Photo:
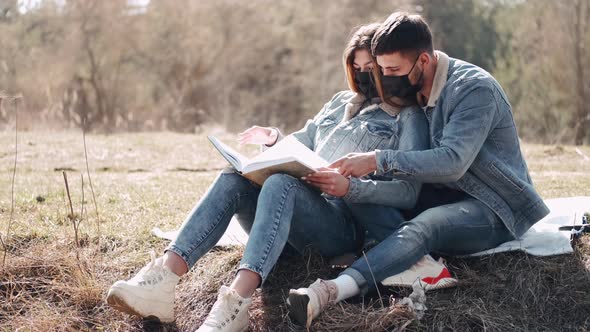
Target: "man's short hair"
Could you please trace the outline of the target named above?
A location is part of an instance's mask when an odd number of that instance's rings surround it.
[[[400,52],[404,55],[410,55],[417,56],[424,51],[433,54],[433,48],[432,35],[429,27],[425,20],[419,15],[413,15],[403,12],[394,12],[385,20],[377,31],[372,39],[371,50],[374,56],[393,53]]]

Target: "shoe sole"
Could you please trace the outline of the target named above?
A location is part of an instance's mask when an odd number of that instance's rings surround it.
[[[437,283],[433,284],[428,284],[429,287],[425,289],[427,290],[436,290],[448,288],[456,287],[458,283],[458,280],[453,278],[446,278],[438,281]]]
[[[445,289],[455,287],[458,285],[458,280],[453,278],[446,278],[439,280],[436,284],[432,284],[421,282],[422,286],[425,291]],[[413,285],[406,283],[400,283],[390,282],[388,283],[381,283],[385,286],[390,287],[399,287],[412,288]]]
[[[288,298],[289,308],[289,317],[298,325],[304,327],[308,329],[311,324],[311,319],[309,319],[308,310],[308,305],[310,300],[308,295],[299,294],[291,293]]]
[[[145,320],[161,322],[162,323],[170,323],[174,321],[174,319],[171,320],[161,319],[159,317],[152,315],[145,316],[138,312],[123,299],[112,290],[109,290],[106,300],[107,304],[114,309],[127,314],[145,319]]]

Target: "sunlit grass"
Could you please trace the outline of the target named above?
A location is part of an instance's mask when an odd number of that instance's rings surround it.
[[[61,169],[67,171],[74,212],[79,215],[84,205],[80,236],[85,245],[81,250],[83,264],[89,272],[89,277],[70,276],[71,271],[60,272],[58,280],[50,279],[60,287],[69,287],[67,293],[79,297],[83,307],[89,305],[91,309],[74,308],[62,303],[40,302],[27,309],[27,319],[20,316],[0,317],[9,330],[20,324],[30,324],[31,329],[64,326],[77,329],[104,328],[108,330],[141,328],[140,322],[113,311],[100,302],[110,283],[133,273],[147,261],[147,252],[152,249],[161,251],[166,244],[149,234],[152,228],[175,229],[180,225],[189,211],[205,192],[217,173],[226,164],[209,143],[205,136],[169,133],[151,133],[104,135],[91,135],[87,136],[90,170],[99,208],[102,249],[99,254],[95,245],[97,233],[96,214],[86,173],[81,134],[74,132],[59,133],[43,132],[21,132],[19,136],[18,160],[15,187],[15,216],[9,244],[12,249],[8,256],[8,265],[16,261],[11,277],[26,270],[27,261],[46,255],[49,262],[75,269],[73,238],[73,229],[68,218],[69,210]],[[571,146],[550,146],[524,144],[523,148],[534,183],[544,198],[590,195],[590,163]],[[14,154],[13,133],[5,132],[0,134],[0,231],[4,235],[10,212],[10,184]],[[216,132],[225,142],[234,142],[234,136]],[[55,316],[72,316],[69,321],[59,323]],[[590,147],[579,147],[580,152],[590,157]],[[84,176],[84,203],[81,202],[82,192],[80,173]],[[246,148],[248,154],[256,154],[256,148]],[[9,312],[15,312],[13,307],[8,307]],[[95,311],[100,313],[97,317],[92,316]]]

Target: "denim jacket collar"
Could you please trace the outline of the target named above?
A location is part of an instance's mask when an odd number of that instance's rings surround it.
[[[423,97],[419,92],[417,95],[417,99],[420,106],[434,107],[441,94],[444,87],[448,79],[449,59],[448,55],[443,52],[439,51],[435,51],[435,55],[438,60],[437,66],[430,95],[428,99],[428,103],[426,105]]]
[[[348,121],[361,112],[364,113],[376,110],[377,109],[381,109],[392,117],[396,117],[400,113],[401,109],[400,107],[396,107],[384,102],[378,97],[372,99],[370,104],[366,108],[361,109],[366,100],[365,96],[356,92],[347,102],[347,104],[345,107],[345,113],[342,122]]]

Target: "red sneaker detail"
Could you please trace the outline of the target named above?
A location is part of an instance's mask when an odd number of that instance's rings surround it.
[[[447,278],[452,278],[451,274],[450,273],[446,267],[445,267],[438,276],[434,278],[430,277],[423,278],[421,281],[433,285],[435,284],[442,279]]]

